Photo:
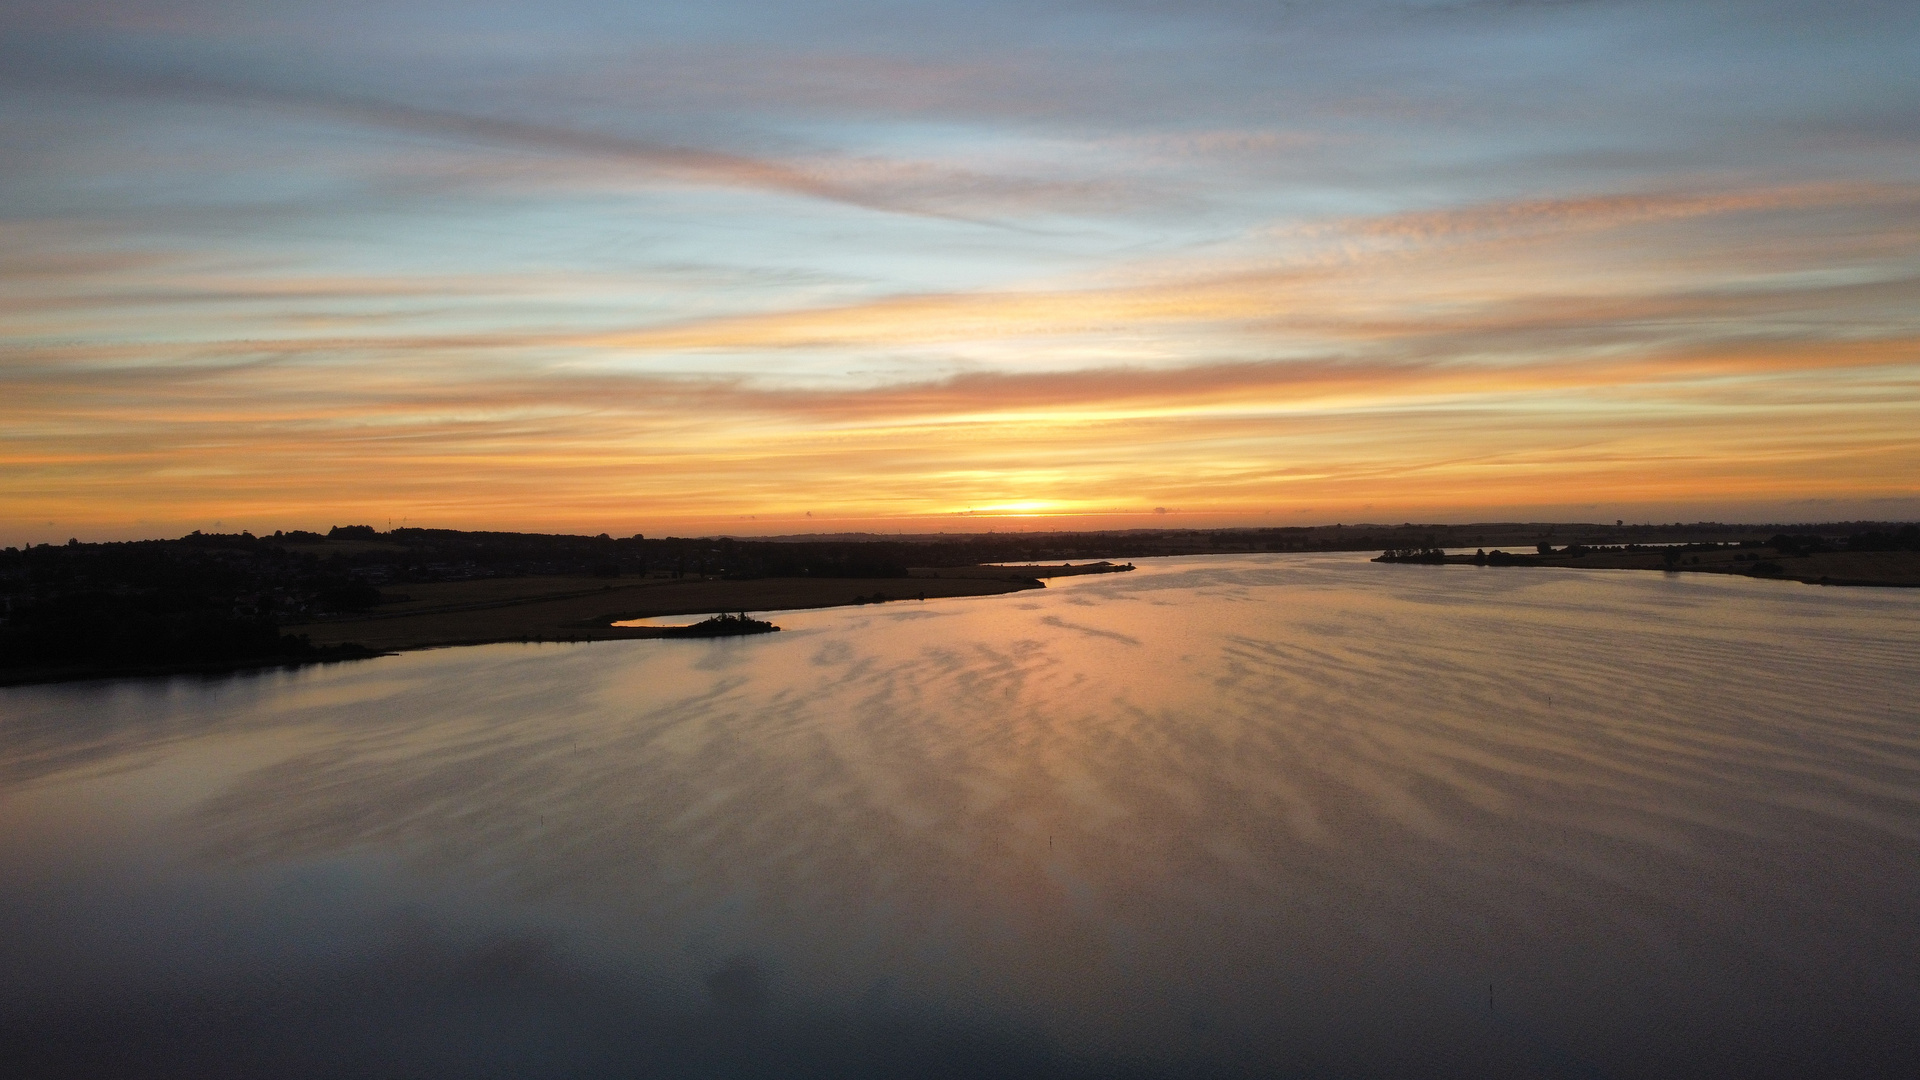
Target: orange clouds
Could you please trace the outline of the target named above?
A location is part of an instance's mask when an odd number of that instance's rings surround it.
[[[313,371],[296,380],[272,368],[243,369],[155,393],[134,378],[68,386],[59,405],[8,416],[7,504],[56,521],[130,510],[305,521],[320,509],[481,524],[508,516],[537,523],[719,519],[739,514],[794,515],[811,508],[850,516],[905,519],[1018,501],[1071,512],[1167,505],[1247,512],[1279,503],[1369,500],[1430,509],[1515,502],[1515,495],[1572,485],[1588,499],[1669,501],[1694,495],[1879,494],[1912,484],[1920,411],[1913,402],[1920,343],[1910,339],[1831,348],[1773,348],[1507,370],[1319,364],[1232,365],[1171,372],[1106,370],[1038,375],[973,375],[921,386],[790,392],[650,377],[467,378],[458,385],[391,375],[354,387]]]
[[[966,509],[1011,508],[1114,524],[1159,505],[1241,521],[1308,506],[1349,517],[1371,505],[1401,516],[1545,504],[1719,504],[1802,498],[1913,498],[1920,489],[1920,328],[1913,319],[1920,268],[1885,254],[1885,236],[1912,229],[1915,191],[1851,186],[1526,203],[1332,223],[1320,249],[1273,248],[1257,266],[1245,244],[1215,259],[1137,266],[1126,280],[968,293],[907,296],[582,332],[505,314],[490,328],[440,330],[416,306],[499,289],[536,304],[512,279],[171,279],[162,290],[139,260],[71,264],[97,291],[62,287],[69,308],[21,294],[6,316],[15,333],[0,385],[0,496],[15,534],[51,520],[75,532],[221,520],[277,528],[357,519],[494,527],[793,531],[802,515],[924,529]],[[164,338],[52,340],[26,327],[125,316],[130,291],[202,332]],[[1785,270],[1702,256],[1734,222],[1816,245],[1822,258]],[[325,323],[288,331],[285,304],[292,295],[396,308],[392,332],[336,336]],[[229,304],[241,326],[280,334],[222,336],[192,309]],[[1393,238],[1391,251],[1349,246],[1351,238]]]

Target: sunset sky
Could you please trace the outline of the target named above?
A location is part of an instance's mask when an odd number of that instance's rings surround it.
[[[362,0],[17,0],[0,16],[0,544],[370,524],[682,535],[1488,520],[1809,520],[1920,518],[1920,3],[1499,0],[923,3],[373,3]]]

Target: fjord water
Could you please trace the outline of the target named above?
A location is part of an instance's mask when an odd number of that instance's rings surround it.
[[[0,691],[0,1069],[12,1075],[545,1076],[1790,1076],[1891,1074],[1920,1055],[1920,591],[1827,588],[1699,575],[1378,565],[1351,554],[1150,559],[1132,574],[1059,580],[1046,590],[991,598],[780,614],[785,633],[750,639],[485,646],[222,679],[137,680]]]

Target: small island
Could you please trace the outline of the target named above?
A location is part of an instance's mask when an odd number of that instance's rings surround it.
[[[760,634],[780,631],[780,627],[769,622],[752,619],[744,611],[736,614],[720,613],[698,623],[686,626],[661,627],[661,636],[672,638],[708,638]]]

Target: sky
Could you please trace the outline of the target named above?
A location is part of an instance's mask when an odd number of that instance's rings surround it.
[[[0,545],[367,524],[654,535],[914,532],[1489,520],[1887,520],[1920,518],[1920,8],[1904,2],[1509,0],[1070,2],[371,3],[360,0],[0,0]]]

